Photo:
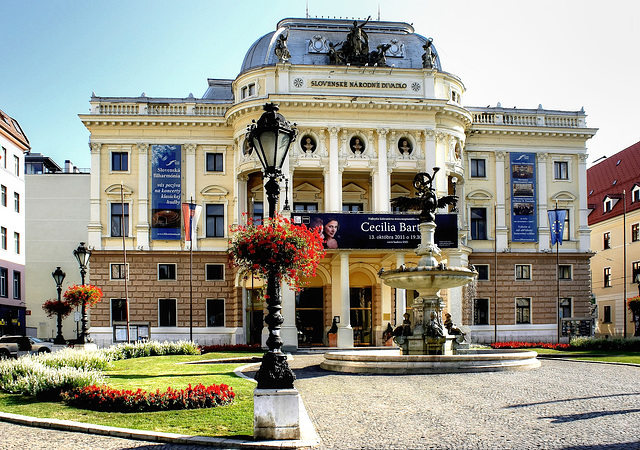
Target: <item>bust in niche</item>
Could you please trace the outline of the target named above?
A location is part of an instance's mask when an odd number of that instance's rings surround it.
[[[400,153],[404,156],[409,156],[412,152],[412,146],[410,141],[406,138],[401,138],[398,142],[398,149]]]
[[[316,149],[316,143],[315,141],[312,137],[307,135],[302,138],[300,144],[302,149],[304,153],[310,154],[314,152]]]
[[[365,148],[364,142],[359,138],[359,137],[355,136],[351,138],[350,143],[350,147],[352,152],[356,155],[360,155],[364,152]]]

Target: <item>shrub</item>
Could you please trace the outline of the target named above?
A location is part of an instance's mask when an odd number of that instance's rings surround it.
[[[59,399],[62,391],[104,382],[104,377],[100,372],[93,370],[85,370],[74,367],[49,367],[40,362],[34,357],[22,357],[16,360],[0,361],[0,389],[10,393],[34,396],[40,400],[54,401]]]
[[[260,344],[237,344],[233,345],[229,344],[223,344],[221,345],[208,345],[199,347],[200,351],[202,354],[214,352],[259,352],[263,350]]]
[[[46,366],[54,368],[72,367],[84,370],[104,370],[108,369],[110,365],[110,361],[106,354],[102,351],[81,351],[69,348],[64,349],[53,353],[47,353],[35,355],[30,357]]]
[[[536,343],[524,342],[502,342],[492,343],[491,347],[495,349],[509,349],[532,348],[541,348],[559,350],[565,350],[570,348],[570,344],[558,343],[546,343],[540,342]]]
[[[121,412],[142,412],[185,409],[206,408],[230,404],[236,396],[232,388],[226,385],[212,385],[208,387],[198,383],[194,388],[190,383],[187,389],[176,390],[169,387],[166,392],[147,392],[140,389],[136,391],[112,389],[106,386],[90,386],[74,389],[62,394],[63,401],[72,406],[93,410]]]
[[[576,338],[572,338],[570,344],[572,349],[589,350],[605,350],[609,351],[613,350],[624,351],[640,351],[640,339],[636,338],[628,339],[607,339],[584,337],[578,337]]]
[[[110,361],[151,356],[176,355],[196,355],[200,353],[198,347],[195,343],[188,341],[183,341],[171,342],[167,341],[160,343],[157,341],[150,341],[144,342],[143,341],[132,343],[121,343],[103,350],[102,351]]]

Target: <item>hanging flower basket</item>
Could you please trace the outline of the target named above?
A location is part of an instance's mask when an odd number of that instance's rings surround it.
[[[266,219],[262,225],[256,225],[250,220],[246,226],[236,225],[231,227],[232,237],[229,243],[229,255],[231,265],[240,268],[248,277],[250,273],[261,278],[266,279],[269,273],[273,271],[279,281],[284,281],[294,288],[299,289],[302,278],[313,277],[320,260],[325,254],[322,244],[322,239],[318,229],[310,230],[306,226],[293,224],[290,220],[278,215],[272,219]]]
[[[631,312],[635,315],[640,315],[640,296],[637,296],[632,298],[628,299],[628,307]]]
[[[67,317],[73,310],[73,306],[66,301],[50,299],[43,304],[42,308],[46,313],[48,317],[53,317],[59,315],[63,318]]]
[[[89,307],[94,305],[102,299],[103,293],[100,288],[92,285],[76,285],[74,284],[64,293],[64,297],[71,306],[81,306],[84,304]]]

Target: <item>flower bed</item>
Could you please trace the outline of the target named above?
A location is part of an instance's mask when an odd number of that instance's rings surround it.
[[[199,349],[196,343],[188,341],[182,341],[172,342],[166,341],[161,343],[157,341],[148,341],[144,342],[126,343],[117,344],[101,351],[112,361],[125,359],[154,356],[177,355],[195,355],[199,354]]]
[[[199,347],[200,351],[202,354],[214,352],[261,352],[263,347],[259,344],[254,344],[250,345],[246,344],[238,344],[234,345],[228,344],[222,345],[208,345]]]
[[[224,384],[205,387],[202,383],[192,387],[190,383],[187,389],[176,390],[169,387],[166,392],[147,392],[140,389],[136,391],[112,389],[106,386],[99,386],[95,385],[71,390],[62,394],[63,401],[72,406],[85,409],[116,412],[142,412],[204,408],[227,405],[233,402],[235,395],[232,388]]]
[[[510,342],[502,342],[492,343],[491,347],[495,349],[511,349],[534,348],[541,348],[557,350],[565,350],[571,348],[570,344],[558,343],[546,343],[540,342],[536,343],[524,342],[517,342],[514,341]]]

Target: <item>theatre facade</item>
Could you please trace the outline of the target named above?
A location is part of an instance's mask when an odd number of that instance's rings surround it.
[[[416,216],[392,211],[390,198],[415,195],[414,175],[440,168],[434,182],[438,195],[458,195],[458,205],[438,212],[439,240],[445,262],[451,266],[475,265],[480,277],[473,285],[441,292],[455,323],[470,327],[474,341],[511,340],[555,341],[562,330],[559,318],[588,319],[590,298],[588,209],[586,199],[586,143],[597,131],[586,126],[584,111],[561,111],[464,106],[465,86],[458,76],[447,72],[434,44],[405,23],[306,18],[281,20],[273,31],[259,38],[247,52],[239,74],[234,80],[210,79],[203,97],[169,98],[92,96],[90,112],[79,116],[91,134],[91,214],[87,244],[94,249],[90,264],[90,280],[104,290],[105,299],[91,310],[91,335],[101,346],[126,339],[127,293],[131,338],[192,339],[204,345],[262,342],[264,306],[258,293],[262,282],[228,267],[229,226],[251,217],[260,220],[266,211],[261,164],[245,143],[246,126],[261,116],[264,103],[275,102],[288,121],[295,122],[299,132],[285,163],[279,209],[298,223],[323,224],[326,236],[336,235],[314,278],[299,292],[283,289],[283,338],[286,348],[329,345],[327,332],[336,320],[338,347],[384,345],[383,332],[402,323],[404,312],[410,312],[415,293],[384,286],[378,272],[416,263]],[[190,201],[202,207],[192,254],[185,244],[179,204]],[[566,211],[563,245],[551,247],[547,211],[558,208]]]

